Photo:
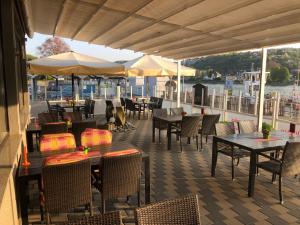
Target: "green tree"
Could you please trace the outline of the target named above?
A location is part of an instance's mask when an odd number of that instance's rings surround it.
[[[28,61],[38,58],[35,56],[30,54],[26,54],[26,60]]]
[[[284,67],[276,67],[278,68],[274,68],[271,70],[270,77],[271,82],[283,83],[287,83],[290,79],[290,74],[288,68]]]

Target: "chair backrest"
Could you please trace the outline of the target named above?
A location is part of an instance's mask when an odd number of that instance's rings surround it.
[[[53,112],[49,113],[39,113],[38,116],[39,123],[41,124],[53,122],[58,122],[58,114]]]
[[[256,132],[257,131],[256,128],[255,122],[252,120],[242,120],[238,122],[239,133],[243,134],[247,134]]]
[[[114,108],[113,103],[111,100],[106,100],[106,118],[108,123],[109,121],[109,120],[112,116],[113,118],[113,112]]]
[[[94,129],[86,129],[81,135],[81,142],[82,146],[90,147],[108,144],[111,144],[112,142],[112,132],[108,130]]]
[[[77,111],[73,112],[64,112],[63,115],[63,119],[66,121],[70,121],[74,122],[75,121],[82,121],[82,113]]]
[[[48,100],[46,100],[48,111],[49,113],[53,111],[50,104]]]
[[[120,211],[116,211],[114,212],[110,212],[102,214],[98,214],[93,216],[85,216],[78,218],[77,216],[76,219],[69,219],[69,221],[63,224],[66,225],[120,225],[124,224],[122,222],[121,213]]]
[[[135,108],[135,107],[132,100],[127,98],[125,100],[126,104],[126,108],[129,110],[134,110]]]
[[[77,147],[81,145],[81,136],[82,132],[83,132],[88,128],[97,128],[96,121],[94,120],[86,120],[82,121],[74,121],[72,124],[72,132],[75,137]]]
[[[73,134],[69,133],[62,133],[58,134],[50,134],[42,135],[40,139],[40,151],[42,152],[46,152],[63,150],[74,149],[76,148],[76,144],[75,139]]]
[[[198,133],[198,132],[201,121],[201,117],[199,116],[185,116],[182,118],[181,127],[181,136],[184,137],[193,137],[199,134]]]
[[[121,105],[121,106],[125,107],[126,106],[125,99],[121,97],[120,99]]]
[[[170,114],[173,115],[182,115],[183,111],[184,113],[183,107],[178,107],[180,108],[170,108]]]
[[[49,123],[45,123],[41,125],[41,133],[44,134],[51,134],[66,133],[68,132],[68,128],[66,122],[53,122]]]
[[[102,190],[102,192],[104,200],[109,199],[128,196],[137,193],[140,189],[141,164],[141,153],[137,151],[134,153],[129,154],[113,155],[115,156],[109,155],[103,155],[100,164]]]
[[[158,98],[157,104],[157,108],[161,109],[162,107],[163,102],[163,98]]]
[[[235,132],[234,123],[232,122],[225,122],[223,123],[217,123],[215,124],[216,130],[216,135],[219,136],[225,136],[235,134]]]
[[[300,174],[300,142],[287,142],[283,153],[282,160],[282,175],[285,176],[292,176]]]
[[[215,124],[219,122],[220,114],[205,114],[202,119],[202,122],[201,131],[203,135],[211,135],[215,133]]]
[[[167,109],[163,108],[165,109],[153,109],[153,115],[154,117],[159,116],[167,116],[168,114],[168,113]]]
[[[168,200],[155,203],[139,208],[135,209],[136,219],[136,225],[163,225],[167,224],[178,225],[200,225],[201,223],[200,217],[199,202],[197,194],[188,196],[172,200]]]
[[[92,201],[91,186],[91,167],[90,160],[81,160],[76,162],[58,165],[44,166],[42,170],[42,174],[44,189],[45,204],[45,208],[48,213],[53,213],[66,212],[75,207],[88,204]]]
[[[115,121],[117,126],[124,126],[126,122],[126,118],[125,113],[122,107],[116,107],[116,121]]]

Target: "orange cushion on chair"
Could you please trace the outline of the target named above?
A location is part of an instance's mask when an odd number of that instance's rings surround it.
[[[126,150],[122,150],[118,151],[110,152],[103,154],[103,157],[113,157],[126,155],[140,153],[139,150],[135,149],[128,149]]]
[[[69,149],[77,148],[76,147],[75,139],[73,134],[69,133],[62,133],[58,134],[49,134],[43,135],[40,139],[40,150],[41,152],[50,151],[62,150]]]
[[[84,146],[89,147],[106,144],[111,144],[112,142],[112,134],[111,132],[107,130],[103,130],[97,129],[87,128],[81,135],[81,145]]]
[[[59,155],[50,156],[44,159],[44,166],[58,165],[70,163],[77,162],[88,158],[88,155],[87,155],[82,152],[70,152],[72,153],[57,154]]]

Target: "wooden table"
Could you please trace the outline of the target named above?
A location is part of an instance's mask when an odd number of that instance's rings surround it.
[[[75,102],[75,104],[72,104],[65,102],[61,103],[54,104],[60,107],[65,109],[69,109],[72,108],[74,112],[75,111],[78,111],[78,108],[85,106],[85,104],[83,103]]]
[[[171,133],[172,125],[178,123],[182,121],[182,116],[176,116],[168,115],[166,116],[153,116],[152,123],[152,141],[155,142],[155,124],[158,123],[162,122],[167,123],[168,128],[167,129],[167,138],[168,140],[167,145],[167,149],[170,150],[171,148],[171,137],[172,137]]]
[[[28,153],[29,160],[31,163],[30,167],[27,169],[20,166],[17,175],[18,193],[20,204],[22,223],[23,225],[28,224],[28,199],[29,199],[27,195],[28,191],[28,182],[34,180],[40,182],[41,178],[43,160],[43,156],[40,152]],[[145,203],[148,204],[150,203],[150,162],[149,155],[140,150],[142,153],[142,161],[144,164],[145,188]],[[108,152],[127,149],[132,148],[138,149],[138,148],[126,142],[117,142],[110,145],[105,145],[96,147],[91,150],[94,151],[100,151],[101,154]],[[98,166],[101,158],[100,156],[98,157],[94,157],[90,159],[92,166]]]
[[[215,177],[215,172],[217,160],[217,153],[218,155],[217,149],[218,143],[223,143],[235,146],[250,152],[250,165],[249,169],[248,192],[248,196],[251,197],[254,195],[254,191],[256,171],[256,160],[259,153],[275,150],[283,149],[287,141],[293,142],[294,141],[300,141],[300,137],[295,138],[289,137],[288,133],[280,132],[271,132],[271,138],[268,140],[262,139],[262,134],[257,132],[252,134],[237,134],[226,136],[214,136],[213,138],[212,157],[211,176]]]

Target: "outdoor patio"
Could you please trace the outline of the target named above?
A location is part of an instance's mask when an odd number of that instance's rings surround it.
[[[249,165],[249,158],[241,159],[240,165],[236,169],[236,178],[234,182],[231,179],[231,167],[230,158],[219,154],[216,173],[216,178],[210,176],[211,154],[212,144],[210,139],[204,151],[198,152],[194,140],[190,145],[184,144],[182,153],[180,153],[180,144],[173,137],[172,150],[168,152],[166,145],[166,133],[162,132],[162,143],[152,143],[152,119],[147,119],[139,120],[135,119],[130,121],[136,125],[136,129],[126,132],[115,132],[113,135],[113,142],[125,141],[129,142],[149,154],[150,158],[151,192],[151,203],[163,200],[179,197],[192,193],[197,193],[200,200],[201,223],[206,225],[213,224],[219,225],[224,224],[259,224],[263,225],[272,224],[300,224],[300,183],[298,179],[285,179],[283,185],[284,205],[279,205],[278,192],[278,183],[271,184],[271,175],[261,170],[259,175],[256,180],[255,191],[255,195],[252,199],[247,196],[248,177]],[[116,201],[108,201],[107,206],[107,211],[116,210],[121,210],[123,217],[123,221],[127,224],[133,224],[133,210],[136,206],[136,198],[134,195],[127,205],[126,198]],[[40,224],[39,204],[38,200],[37,185],[32,182],[31,187],[29,211],[29,221],[33,224]],[[93,205],[95,214],[99,214],[100,202],[100,193],[95,189],[93,189]],[[63,221],[67,220],[67,214],[60,214],[52,217],[53,222]],[[78,208],[68,215],[74,217],[83,214],[83,208]],[[142,193],[142,205],[144,204],[143,191]],[[184,139],[183,143],[187,143]]]

